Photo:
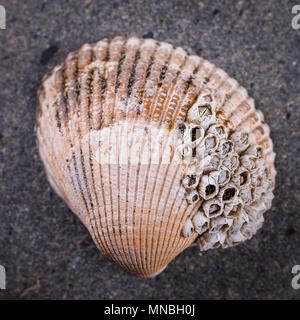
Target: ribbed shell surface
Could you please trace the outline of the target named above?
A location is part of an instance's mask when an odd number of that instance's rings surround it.
[[[158,161],[151,161],[152,148],[147,154],[143,148],[131,152],[132,147],[139,138],[142,146],[150,138],[150,132],[162,129],[168,135],[174,128],[176,121],[185,119],[188,111],[206,84],[217,90],[223,99],[217,115],[228,128],[237,128],[249,132],[253,143],[263,146],[265,153],[265,161],[274,175],[274,155],[268,127],[264,122],[262,113],[255,109],[253,100],[248,97],[246,90],[224,72],[200,57],[187,55],[184,50],[163,42],[145,39],[115,37],[112,41],[106,39],[92,45],[85,45],[77,51],[70,53],[64,62],[45,76],[38,93],[39,102],[36,127],[39,150],[51,185],[86,226],[91,234],[95,243],[102,253],[115,263],[129,272],[141,277],[153,276],[165,268],[170,261],[196,240],[196,234],[188,238],[182,237],[181,230],[186,219],[197,211],[198,206],[187,203],[182,182],[184,167],[171,157],[169,163],[163,163],[161,155]],[[99,161],[97,155],[104,156],[103,150],[112,150],[116,157],[113,161]],[[123,147],[129,151],[125,157]],[[144,132],[140,136],[135,132]],[[137,161],[130,161],[133,156]]]

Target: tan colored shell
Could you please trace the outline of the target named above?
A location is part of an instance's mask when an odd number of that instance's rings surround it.
[[[187,190],[182,183],[187,167],[184,157],[192,146],[186,145],[175,150],[171,140],[175,137],[177,123],[186,121],[188,111],[194,117],[195,104],[210,101],[211,89],[216,93],[216,119],[229,131],[238,129],[248,132],[251,145],[260,145],[264,150],[264,162],[275,177],[274,155],[268,127],[264,122],[262,113],[254,108],[253,99],[249,98],[245,89],[223,71],[200,57],[190,56],[182,49],[163,42],[145,39],[115,37],[112,41],[105,39],[93,45],[87,44],[77,51],[70,53],[64,62],[56,67],[44,77],[38,93],[38,102],[36,130],[39,149],[49,181],[55,190],[87,227],[97,247],[112,261],[132,274],[142,277],[154,276],[166,267],[169,262],[196,240],[215,239],[224,243],[224,236],[217,234],[200,236],[192,230],[192,221],[196,221],[195,230],[207,231],[208,218],[195,216],[203,200],[194,198],[197,190]],[[209,127],[212,132],[215,119],[205,112],[204,131]],[[232,226],[232,221],[214,218],[213,227],[218,230],[220,221]],[[162,153],[157,152],[158,146],[150,139],[157,136]],[[201,169],[195,167],[196,173],[202,175]],[[244,160],[247,165],[250,160],[245,155]],[[218,141],[227,138],[220,134]],[[231,241],[238,241],[237,236]],[[249,233],[249,227],[244,233]],[[255,211],[252,216],[255,220]]]

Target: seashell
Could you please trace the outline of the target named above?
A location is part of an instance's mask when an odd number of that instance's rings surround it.
[[[76,51],[69,54],[65,60],[44,77],[38,93],[36,128],[38,148],[51,186],[85,225],[99,250],[113,262],[136,276],[149,277],[157,275],[179,254],[195,242],[199,245],[200,250],[234,245],[254,235],[262,223],[262,215],[271,205],[275,181],[274,154],[269,127],[265,124],[262,113],[254,108],[254,102],[240,85],[223,71],[200,57],[190,56],[182,49],[163,42],[147,39],[117,37],[112,39],[105,39],[95,44],[86,44]],[[240,173],[241,166],[249,171],[250,183],[244,187],[231,181]],[[234,148],[231,152],[223,154],[218,151],[224,141],[230,141]],[[192,172],[198,178],[191,184],[187,177]],[[228,197],[229,188],[235,189],[234,198]],[[228,221],[219,229],[218,221]],[[244,139],[244,132],[248,137],[247,144]],[[195,136],[195,129],[200,131]],[[264,183],[259,183],[261,176]]]

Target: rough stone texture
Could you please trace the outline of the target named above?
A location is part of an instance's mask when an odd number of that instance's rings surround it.
[[[291,289],[292,266],[300,263],[300,222],[299,215],[300,197],[300,111],[300,30],[293,30],[291,24],[292,15],[291,10],[296,1],[208,1],[129,1],[97,1],[83,0],[69,1],[1,0],[7,11],[7,30],[0,30],[0,253],[0,263],[7,269],[7,291],[0,291],[0,298],[45,299],[224,299],[300,299],[300,291]],[[266,213],[264,226],[252,240],[234,248],[213,250],[201,255],[195,246],[183,253],[158,277],[146,280],[134,278],[109,262],[99,253],[84,227],[52,190],[46,180],[44,171],[38,155],[33,129],[35,120],[36,92],[43,75],[63,59],[69,51],[75,50],[85,42],[95,42],[105,37],[112,37],[116,35],[135,35],[143,37],[151,37],[188,48],[224,69],[247,89],[256,102],[256,106],[264,112],[266,120],[270,126],[276,152],[277,184],[272,209]]]

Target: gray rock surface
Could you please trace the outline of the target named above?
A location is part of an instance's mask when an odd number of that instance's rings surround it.
[[[81,0],[71,1],[1,0],[7,11],[7,29],[0,31],[0,262],[7,269],[7,291],[0,291],[0,298],[43,299],[286,299],[300,299],[300,292],[291,288],[292,266],[300,263],[300,180],[300,30],[294,30],[291,25],[292,15],[291,8],[297,2],[276,0],[262,1],[161,1],[101,1]],[[188,48],[224,69],[247,89],[256,102],[256,106],[263,111],[267,122],[270,126],[276,152],[277,184],[272,209],[265,214],[265,224],[254,238],[242,245],[229,249],[209,251],[201,255],[196,247],[190,248],[174,260],[162,274],[153,279],[137,279],[113,265],[99,253],[84,227],[52,190],[46,180],[44,171],[38,155],[33,129],[35,120],[36,92],[43,75],[64,59],[67,53],[76,49],[86,42],[95,42],[105,37],[112,37],[117,35],[136,35],[142,37],[150,37]]]

